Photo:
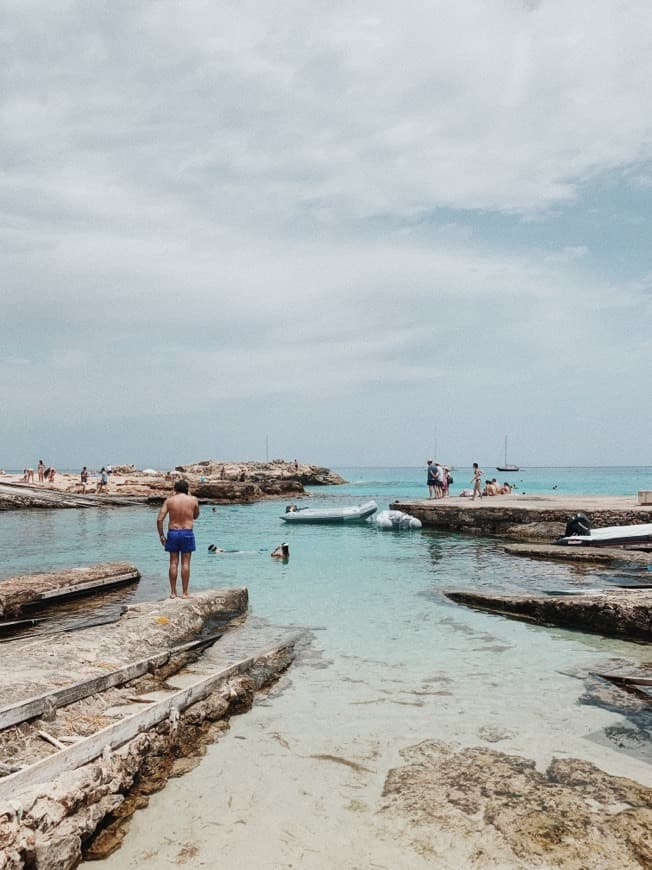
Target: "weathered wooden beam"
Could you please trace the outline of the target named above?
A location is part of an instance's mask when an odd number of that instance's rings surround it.
[[[46,619],[45,617],[35,618],[31,618],[14,620],[5,620],[7,621],[0,620],[0,633],[5,633],[14,631],[41,623]]]
[[[222,636],[221,631],[201,639],[185,643],[93,678],[87,679],[59,689],[50,691],[4,707],[0,708],[0,731],[9,727],[39,716],[54,709],[68,705],[96,693],[128,682],[166,664],[172,656],[210,645]]]
[[[652,686],[652,678],[648,678],[635,675],[629,676],[600,673],[596,672],[595,675],[603,679],[616,683],[626,685],[631,685]]]
[[[29,767],[0,779],[0,800],[14,796],[19,791],[33,785],[51,780],[68,771],[72,771],[98,757],[107,749],[112,750],[132,739],[139,734],[152,728],[169,716],[173,711],[180,712],[206,697],[231,677],[249,671],[255,663],[254,657],[248,657],[207,677],[203,677],[187,688],[174,693],[170,697],[152,705],[118,722],[105,727],[81,742],[65,748]]]
[[[140,578],[140,572],[134,568],[134,570],[125,573],[107,577],[99,580],[91,581],[84,583],[75,584],[65,589],[54,589],[41,593],[37,598],[25,605],[23,605],[23,609],[35,606],[42,602],[50,602],[61,599],[84,594],[88,592],[99,591],[113,586],[122,585],[126,583],[137,582]]]
[[[115,562],[63,569],[58,571],[44,572],[11,577],[0,580],[0,615],[16,617],[20,615],[23,609],[82,594],[91,594],[95,591],[104,590],[110,586],[128,582],[135,582],[141,577],[137,567],[128,562]]]

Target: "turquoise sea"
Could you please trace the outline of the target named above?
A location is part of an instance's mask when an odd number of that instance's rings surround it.
[[[198,550],[193,557],[191,589],[247,585],[252,616],[279,625],[312,627],[310,656],[290,670],[286,691],[231,727],[248,741],[248,751],[265,752],[272,771],[288,777],[286,750],[268,746],[269,735],[282,729],[285,744],[303,748],[302,758],[328,753],[364,760],[374,753],[378,776],[366,784],[369,805],[379,796],[386,767],[399,762],[399,749],[427,738],[478,746],[492,733],[493,748],[533,758],[543,766],[556,754],[584,758],[614,774],[627,775],[652,786],[651,718],[601,706],[585,696],[589,673],[610,668],[614,661],[636,664],[652,660],[649,647],[560,629],[538,627],[454,606],[442,594],[443,589],[465,587],[523,591],[591,588],[616,582],[651,581],[650,571],[629,567],[596,570],[510,557],[495,540],[428,531],[382,532],[371,526],[288,526],[280,520],[285,502],[270,501],[248,506],[204,506],[196,527]],[[123,602],[167,595],[166,560],[155,531],[156,508],[131,508],[6,512],[0,515],[1,576],[123,559],[133,561],[144,575],[138,588],[93,604],[93,614],[109,614]],[[533,468],[509,475],[518,492],[633,495],[640,489],[652,489],[652,467],[640,468]],[[382,509],[396,498],[425,497],[425,471],[419,468],[336,468],[350,482],[341,487],[313,488],[311,504],[350,504],[374,498]],[[237,741],[217,743],[203,765],[236,763]],[[286,565],[270,559],[269,552],[284,540],[292,553]],[[469,485],[470,468],[455,469],[452,494]],[[238,552],[210,555],[207,548],[211,544]],[[229,859],[242,860],[234,839]],[[338,795],[332,813],[339,813],[345,797]],[[333,802],[333,784],[320,800]],[[289,816],[299,811],[287,795]],[[485,467],[488,476],[508,477]],[[267,866],[290,866],[279,859]]]

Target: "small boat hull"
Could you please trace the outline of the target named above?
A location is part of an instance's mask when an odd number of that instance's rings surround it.
[[[566,546],[587,546],[594,547],[635,546],[641,544],[652,544],[652,523],[646,524],[607,527],[592,529],[589,535],[573,535],[560,537],[555,543]]]
[[[320,508],[306,508],[287,512],[281,516],[282,520],[290,524],[313,523],[329,523],[336,524],[357,522],[365,520],[377,511],[377,505],[375,501],[370,501],[362,505],[346,507]]]
[[[510,464],[500,467],[501,466],[496,467],[496,470],[502,472],[517,472],[521,469],[519,466]]]

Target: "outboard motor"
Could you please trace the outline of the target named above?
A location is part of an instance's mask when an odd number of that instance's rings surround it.
[[[564,536],[569,537],[574,535],[589,536],[591,535],[591,520],[585,513],[579,512],[569,517],[566,524]]]

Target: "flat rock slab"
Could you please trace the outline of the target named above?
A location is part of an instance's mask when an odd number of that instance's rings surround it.
[[[20,615],[23,610],[37,604],[86,592],[90,593],[124,582],[135,582],[140,579],[140,571],[130,562],[114,562],[81,567],[70,568],[55,572],[44,572],[12,577],[0,580],[0,617],[14,617]]]
[[[622,590],[618,589],[573,595],[547,596],[543,595],[529,596],[515,596],[480,593],[473,591],[448,591],[444,593],[450,600],[473,608],[506,616],[526,620],[543,625],[550,625],[631,640],[652,642],[652,590]]]
[[[82,679],[98,676],[140,659],[159,653],[188,640],[195,640],[210,621],[218,619],[226,620],[247,610],[248,594],[245,588],[199,591],[188,599],[177,598],[131,605],[117,622],[53,636],[49,636],[45,644],[41,638],[19,638],[3,645],[3,655],[0,661],[0,707],[12,704],[55,688],[68,686]]]
[[[568,516],[579,511],[587,513],[591,517],[594,528],[652,522],[652,506],[640,506],[635,496],[535,496],[513,494],[508,496],[485,497],[481,500],[458,497],[440,499],[398,500],[390,504],[390,508],[403,511],[420,519],[424,526],[441,530],[514,537],[529,537],[550,542],[563,533]]]
[[[631,780],[607,774],[588,762],[573,758],[554,759],[546,771],[540,773],[531,760],[480,747],[460,748],[432,740],[401,751],[405,764],[390,771],[385,781],[383,814],[405,820],[404,834],[412,847],[433,860],[433,866],[438,866],[443,830],[462,844],[466,854],[457,856],[459,867],[531,868],[540,867],[576,870],[615,868],[633,870],[652,866],[652,790]],[[442,866],[451,866],[443,853]]]
[[[98,495],[87,493],[69,492],[60,488],[52,488],[41,486],[34,486],[17,482],[10,482],[6,480],[0,484],[0,511],[7,510],[41,508],[85,508],[101,506],[126,506],[141,503],[146,503],[147,499],[141,494],[135,494],[127,497],[114,494],[104,494]]]
[[[633,564],[648,565],[652,564],[652,552],[618,548],[598,547],[567,547],[551,544],[509,544],[504,547],[506,553],[513,555],[570,562],[583,562],[599,564],[608,564],[620,562]]]

